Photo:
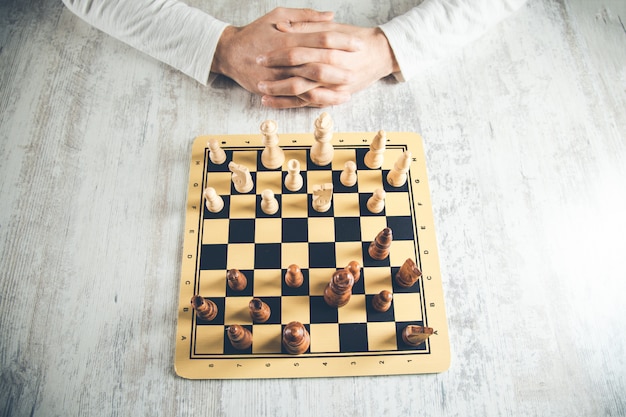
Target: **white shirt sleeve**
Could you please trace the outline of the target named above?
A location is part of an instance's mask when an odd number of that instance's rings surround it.
[[[526,0],[425,0],[422,4],[380,26],[387,38],[394,53],[401,72],[393,75],[400,81],[405,81],[413,77],[423,69],[442,59],[445,55],[465,45],[481,36],[491,27],[512,13],[524,4]]]
[[[224,28],[229,25],[196,8],[191,7],[177,0],[62,0],[71,11],[93,26],[143,52],[166,63],[206,85],[209,80],[210,69],[217,44]]]

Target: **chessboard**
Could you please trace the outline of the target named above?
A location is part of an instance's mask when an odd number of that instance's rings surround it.
[[[397,132],[340,133],[327,129],[321,136],[317,127],[310,133],[290,134],[273,131],[268,134],[265,121],[260,134],[199,136],[193,142],[190,172],[179,301],[175,365],[178,376],[194,379],[284,378],[438,373],[449,368],[450,348],[438,255],[422,139],[417,133]],[[328,302],[327,294],[337,275],[349,280],[346,305],[337,306]],[[299,351],[293,351],[285,340],[286,328],[296,323],[306,337]],[[383,259],[374,259],[371,250],[384,230],[390,230]],[[330,162],[318,160],[320,138]],[[397,278],[406,267],[410,270],[408,283]],[[265,316],[261,319],[256,314],[262,305]],[[242,189],[241,170],[248,186]],[[273,154],[271,165],[266,158],[268,151]],[[302,181],[293,186],[293,175]],[[331,190],[320,197],[320,189]]]

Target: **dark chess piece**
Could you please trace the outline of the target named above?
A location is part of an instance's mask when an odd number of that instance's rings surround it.
[[[392,230],[387,227],[380,231],[373,242],[369,245],[368,252],[370,257],[376,260],[383,260],[388,257],[390,248],[392,241]]]
[[[404,288],[412,287],[422,274],[412,259],[408,258],[403,264],[400,269],[395,276],[395,280],[398,285]]]
[[[361,266],[357,261],[353,260],[347,265],[345,269],[347,269],[353,275],[354,279],[354,283],[356,283],[359,281],[361,274]]]
[[[217,305],[213,301],[205,299],[199,295],[194,295],[191,299],[192,306],[196,313],[198,317],[204,320],[210,321],[214,319],[217,315],[218,311]]]
[[[271,310],[269,306],[259,298],[253,298],[249,303],[249,307],[250,315],[252,319],[255,323],[264,323],[269,319],[271,314]]]
[[[332,307],[341,307],[347,304],[350,299],[352,288],[354,284],[354,276],[346,269],[336,270],[324,291],[324,299],[327,304]]]
[[[232,345],[235,349],[242,350],[246,350],[251,346],[252,342],[252,336],[251,332],[247,329],[239,325],[235,324],[236,325],[230,325],[227,329],[227,335]]]
[[[232,290],[237,291],[241,291],[245,289],[247,285],[247,279],[245,275],[240,271],[236,269],[229,269],[226,274],[228,285]]]
[[[377,311],[382,313],[388,311],[391,305],[393,297],[392,293],[386,290],[382,290],[379,294],[376,294],[372,300],[372,307]]]
[[[426,341],[430,335],[432,335],[434,331],[431,327],[427,327],[415,325],[407,325],[402,332],[402,338],[405,343],[410,346],[416,347],[420,345]]]
[[[305,353],[308,349],[310,345],[310,337],[308,332],[303,324],[297,321],[293,321],[286,325],[283,331],[282,344],[287,352],[295,355]]]
[[[301,270],[299,266],[295,264],[291,264],[288,268],[285,274],[285,281],[286,285],[292,288],[299,288],[303,283],[304,278]]]

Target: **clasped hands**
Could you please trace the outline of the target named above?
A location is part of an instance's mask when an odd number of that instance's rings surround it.
[[[263,105],[274,108],[323,107],[340,104],[349,100],[352,94],[365,88],[382,78],[399,70],[397,63],[386,37],[379,28],[366,28],[334,23],[332,12],[321,12],[310,9],[277,8],[264,16],[243,27],[228,26],[224,31],[217,45],[211,71],[228,76],[248,91],[261,95]]]

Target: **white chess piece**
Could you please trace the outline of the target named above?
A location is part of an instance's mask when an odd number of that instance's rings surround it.
[[[221,211],[224,206],[224,202],[221,196],[218,195],[216,191],[213,187],[208,187],[204,189],[203,194],[206,200],[205,205],[208,210],[213,213],[217,213]]]
[[[369,150],[366,154],[364,158],[364,162],[367,167],[371,169],[376,169],[381,167],[383,163],[384,159],[384,154],[386,146],[386,134],[384,130],[380,130],[373,139]]]
[[[299,161],[295,159],[290,159],[287,163],[288,172],[285,178],[284,183],[285,187],[290,191],[295,192],[301,189],[303,185],[303,179],[301,174],[300,165]]]
[[[340,175],[340,181],[343,186],[347,187],[351,187],[355,185],[357,181],[357,176],[356,171],[357,167],[355,161],[347,161],[344,166],[344,168]]]
[[[406,183],[407,179],[407,174],[409,170],[412,155],[410,151],[407,150],[400,156],[394,164],[393,168],[389,172],[387,176],[387,181],[391,186],[396,187],[401,187]]]
[[[312,205],[313,209],[319,212],[325,212],[329,210],[331,206],[333,187],[333,183],[326,183],[322,185],[314,185],[312,189],[313,193],[313,198]]]
[[[232,180],[235,188],[237,192],[242,193],[247,193],[251,191],[254,185],[252,179],[250,172],[248,168],[240,164],[231,161],[228,165],[229,170],[232,172]]]
[[[207,143],[209,150],[209,157],[212,163],[219,165],[222,164],[226,161],[226,155],[225,151],[221,148],[219,143],[217,139],[211,138]]]
[[[279,207],[278,201],[275,197],[274,193],[269,189],[265,189],[261,194],[261,209],[265,214],[269,215],[273,215],[278,211]]]
[[[385,206],[385,200],[386,192],[382,189],[379,188],[374,191],[373,195],[369,198],[366,205],[368,209],[371,213],[378,213],[382,212]]]
[[[330,142],[332,138],[334,122],[329,114],[324,112],[315,120],[315,126],[314,137],[315,141],[310,150],[310,157],[313,163],[319,166],[323,166],[328,165],[332,161],[334,154],[334,149]]]
[[[283,165],[285,158],[284,151],[278,146],[279,140],[277,133],[277,125],[275,121],[271,120],[266,120],[261,124],[260,129],[263,136],[263,144],[265,147],[261,155],[261,161],[264,166],[269,169],[277,169]]]

